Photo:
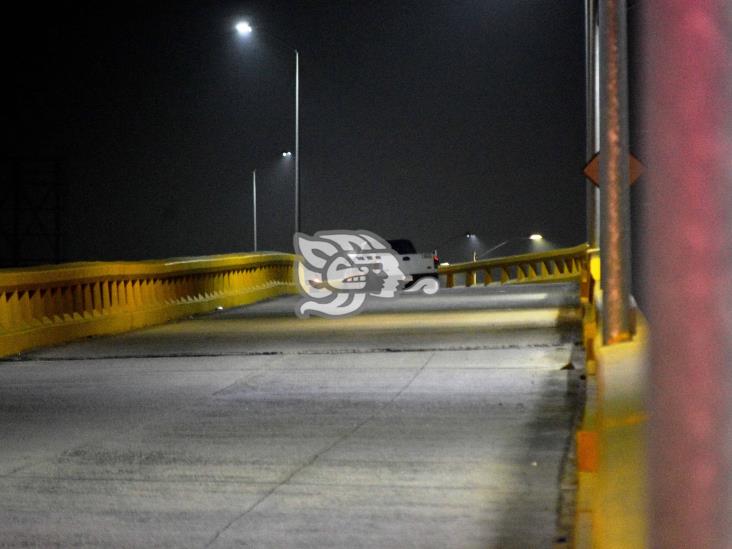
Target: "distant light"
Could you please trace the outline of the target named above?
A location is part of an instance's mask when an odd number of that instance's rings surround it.
[[[237,23],[235,28],[237,32],[241,35],[247,35],[251,33],[253,29],[247,21],[240,21],[242,22]]]
[[[529,238],[534,241],[536,241],[543,240],[543,236],[540,234],[536,233],[531,235],[530,236]]]
[[[469,232],[466,232],[465,236],[469,239],[470,238],[474,237],[475,235]]]
[[[282,153],[283,158],[284,157],[288,157],[292,156],[292,152],[288,151],[286,151]]]

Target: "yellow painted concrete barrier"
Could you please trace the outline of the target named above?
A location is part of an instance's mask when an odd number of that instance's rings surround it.
[[[601,323],[601,316],[596,309],[602,308],[602,292],[597,288],[594,293],[594,302],[589,304],[590,314],[585,315],[585,331],[588,348],[589,367],[596,375],[588,377],[588,391],[583,423],[577,435],[578,475],[579,483],[574,545],[578,549],[641,549],[647,546],[646,426],[645,392],[648,363],[648,326],[646,320],[638,310],[635,314],[635,332],[632,341],[605,346],[595,333],[602,333],[601,326],[587,326]]]
[[[33,268],[0,270],[0,356],[10,355],[30,348],[60,343],[87,336],[118,333],[224,307],[243,305],[278,295],[297,292],[293,277],[294,255],[275,253],[252,253],[134,262],[95,262],[66,264]]]
[[[456,275],[464,276],[465,286],[472,286],[480,283],[487,285],[494,282],[507,283],[562,282],[575,280],[582,281],[587,277],[588,267],[588,245],[584,244],[574,247],[543,252],[440,266],[439,273],[445,276],[445,285],[449,288],[454,287]]]

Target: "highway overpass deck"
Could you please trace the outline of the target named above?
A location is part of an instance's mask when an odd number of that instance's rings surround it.
[[[374,303],[362,314],[345,320],[294,319],[295,296],[111,337],[105,337],[27,353],[19,360],[0,363],[0,491],[0,547],[30,546],[135,547],[466,547],[535,548],[560,543],[568,525],[561,523],[560,500],[572,492],[561,484],[580,400],[581,370],[562,369],[572,360],[579,365],[580,318],[577,287],[574,283],[442,290],[437,296],[408,296]]]

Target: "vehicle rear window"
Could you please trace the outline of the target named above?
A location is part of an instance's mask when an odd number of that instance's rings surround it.
[[[387,241],[394,250],[399,254],[412,254],[416,253],[416,249],[411,241],[406,239],[398,239],[394,240],[389,240]]]

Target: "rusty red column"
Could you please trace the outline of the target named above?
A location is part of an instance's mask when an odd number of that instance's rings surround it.
[[[599,3],[600,89],[600,247],[602,270],[603,308],[603,340],[605,344],[619,343],[631,339],[631,269],[629,153],[628,92],[627,77],[627,16],[625,0],[604,0]]]
[[[652,334],[649,406],[650,544],[652,548],[732,548],[732,508],[730,490],[732,471],[732,177],[732,95],[731,16],[729,0],[650,0],[645,3],[645,127],[648,197],[648,231],[644,243],[644,276]]]

